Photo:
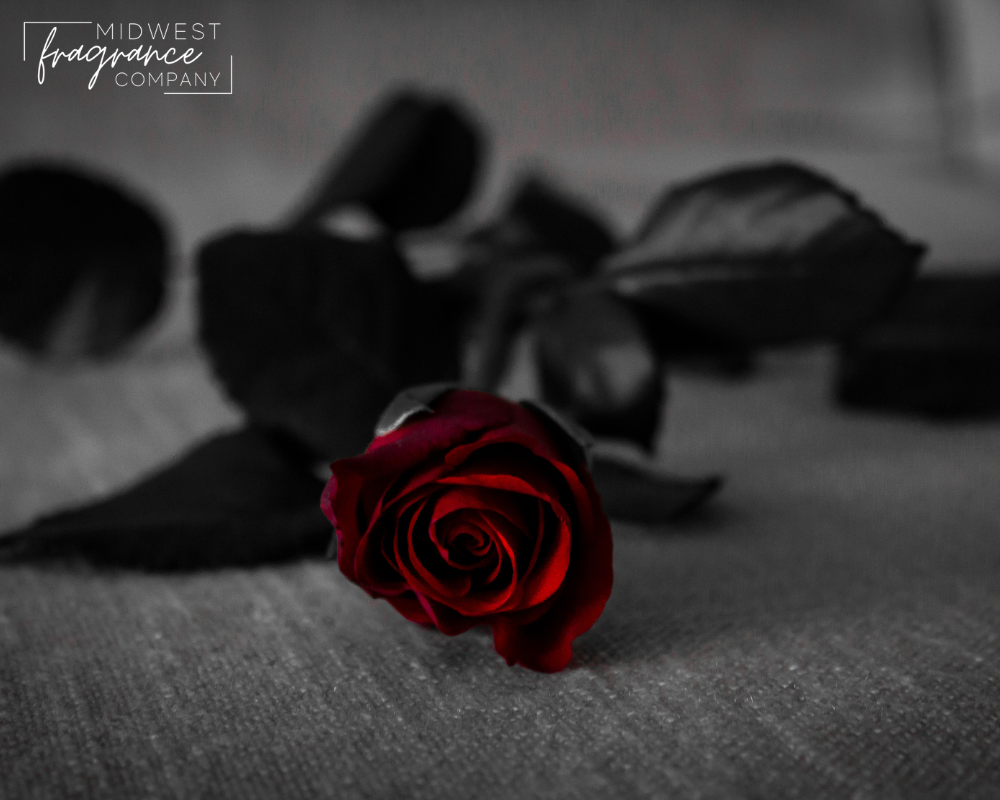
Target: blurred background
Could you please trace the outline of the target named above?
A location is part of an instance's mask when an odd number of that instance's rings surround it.
[[[37,157],[70,161],[114,177],[155,205],[169,227],[173,278],[166,312],[132,352],[131,362],[62,367],[32,362],[4,343],[0,351],[0,528],[20,523],[39,513],[113,491],[215,429],[237,424],[241,414],[224,398],[195,349],[190,258],[202,240],[232,226],[274,224],[300,202],[363,115],[389,90],[408,83],[445,92],[464,104],[488,135],[491,153],[465,222],[488,217],[521,172],[541,171],[591,206],[625,238],[664,187],[707,170],[758,159],[790,156],[834,176],[909,238],[930,244],[925,270],[994,270],[1000,256],[1000,0],[723,0],[528,2],[521,0],[364,0],[274,4],[233,2],[12,2],[1,4],[0,165]],[[109,68],[88,91],[92,65],[62,62],[38,85],[37,62],[49,26],[23,24],[43,20],[112,23],[217,23],[218,40],[204,44],[213,65],[233,57],[232,95],[171,97],[154,88],[117,86]],[[60,26],[58,43],[92,42],[92,29]],[[185,358],[153,364],[150,358],[181,352]]]
[[[297,2],[281,6],[230,2],[15,2],[3,3],[0,20],[6,33],[1,90],[0,157],[66,157],[121,177],[152,198],[173,224],[175,252],[185,255],[199,239],[223,226],[272,223],[296,202],[363,112],[389,87],[412,82],[450,93],[468,106],[492,137],[491,162],[472,214],[485,214],[508,184],[511,172],[538,165],[586,196],[626,233],[651,198],[669,182],[714,165],[778,154],[802,157],[840,177],[912,236],[932,242],[931,262],[991,260],[996,252],[993,227],[1000,145],[1000,4],[994,0],[719,0],[546,2],[433,0],[428,2]],[[165,96],[153,88],[117,88],[108,70],[88,92],[89,64],[62,63],[38,86],[36,64],[47,26],[22,26],[27,19],[109,22],[218,22],[218,41],[205,44],[210,57],[232,54],[234,79],[232,96]],[[62,28],[59,41],[74,42],[70,27]],[[22,61],[22,34],[30,58]]]

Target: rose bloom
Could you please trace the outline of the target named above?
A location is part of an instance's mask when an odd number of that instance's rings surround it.
[[[612,545],[610,527],[591,478],[583,463],[533,410],[478,391],[451,390],[437,399],[433,411],[410,419],[399,428],[375,439],[363,455],[334,462],[321,505],[336,530],[340,571],[374,597],[386,598],[404,617],[454,636],[482,623],[492,627],[496,651],[507,660],[543,672],[561,671],[572,657],[572,639],[589,629],[601,614],[612,589]]]

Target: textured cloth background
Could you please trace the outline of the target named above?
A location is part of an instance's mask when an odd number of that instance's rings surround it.
[[[750,382],[728,383],[702,377],[674,377],[661,447],[664,464],[687,474],[721,470],[729,481],[713,505],[684,525],[661,529],[615,526],[615,587],[606,612],[591,632],[577,640],[575,659],[560,675],[540,675],[503,664],[484,629],[453,638],[414,626],[342,579],[332,562],[168,576],[94,571],[72,566],[0,567],[0,797],[583,797],[996,797],[1000,791],[1000,475],[1000,424],[938,425],[837,412],[829,402],[830,353],[814,352],[771,358]],[[0,364],[2,513],[13,518],[17,463],[54,465],[57,452],[90,452],[47,484],[66,503],[74,468],[115,485],[122,462],[155,464],[171,451],[169,425],[186,426],[189,438],[237,417],[218,397],[196,358],[107,367],[103,375],[51,374],[10,359]],[[60,405],[79,410],[73,433],[48,426]],[[180,385],[199,414],[180,415]]]

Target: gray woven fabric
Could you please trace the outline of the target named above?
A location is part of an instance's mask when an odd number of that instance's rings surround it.
[[[414,626],[342,579],[332,562],[172,576],[34,567],[0,569],[0,797],[635,797],[1000,797],[1000,424],[937,425],[836,412],[828,401],[826,358],[778,359],[748,384],[687,377],[674,380],[662,450],[665,464],[688,473],[722,470],[728,485],[711,508],[682,526],[661,529],[615,526],[615,588],[607,610],[592,631],[577,641],[576,656],[564,673],[544,676],[508,666],[493,652],[487,630],[452,638]]]

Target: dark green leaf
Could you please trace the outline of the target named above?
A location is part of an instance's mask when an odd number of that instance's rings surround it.
[[[18,559],[82,557],[94,563],[157,570],[212,568],[233,565],[251,565],[310,555],[322,556],[331,538],[331,528],[318,506],[323,482],[312,474],[310,457],[280,433],[248,428],[237,432],[220,435],[192,449],[174,464],[107,500],[40,519],[26,530],[0,537],[0,557]]]
[[[709,350],[720,342],[731,348],[767,346],[804,340],[835,339],[845,336],[883,311],[908,283],[924,250],[886,227],[874,213],[862,207],[857,198],[822,176],[798,165],[779,163],[730,170],[671,189],[656,205],[631,245],[605,262],[605,285],[640,311],[653,338],[671,340],[679,326],[689,338],[687,345]],[[685,342],[663,342],[664,349],[683,349]]]
[[[35,354],[67,357],[112,355],[156,315],[163,297],[167,268],[166,241],[163,227],[147,207],[107,181],[69,167],[49,164],[25,164],[0,175],[0,333]]]
[[[441,223],[457,211],[469,197],[480,165],[482,145],[477,127],[457,105],[444,99],[404,90],[392,96],[378,107],[363,124],[344,153],[340,155],[308,206],[299,212],[293,224],[298,227],[311,226],[326,214],[345,205],[358,204],[366,207],[390,229],[401,230],[431,226]]]

